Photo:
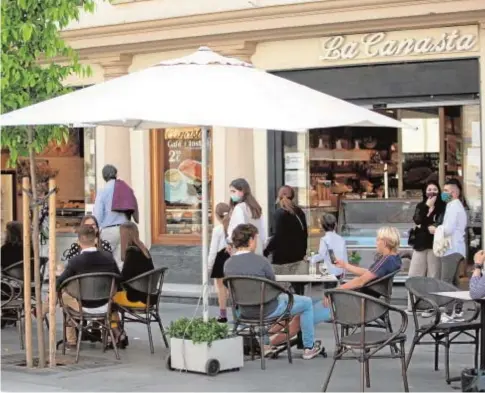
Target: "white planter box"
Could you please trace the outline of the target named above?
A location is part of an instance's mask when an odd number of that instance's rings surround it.
[[[238,336],[212,342],[210,347],[205,343],[194,344],[192,341],[173,338],[170,341],[170,351],[171,355],[167,361],[167,365],[170,369],[185,370],[194,372],[205,373],[209,375],[215,375],[220,371],[224,371],[242,368],[244,363],[243,344],[242,337]]]

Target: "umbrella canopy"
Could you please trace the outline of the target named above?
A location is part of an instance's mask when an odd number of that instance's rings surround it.
[[[1,126],[40,125],[110,125],[144,129],[183,126],[212,126],[267,129],[302,132],[308,129],[341,126],[377,126],[398,128],[407,127],[403,123],[317,91],[257,69],[248,63],[218,55],[207,48],[202,48],[188,57],[162,62],[158,65],[2,115],[0,121]]]

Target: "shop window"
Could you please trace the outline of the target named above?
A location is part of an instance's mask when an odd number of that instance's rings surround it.
[[[483,189],[481,183],[481,142],[480,105],[469,105],[462,107],[462,117],[463,161],[463,180],[464,196],[467,203],[469,215],[468,248],[469,262],[474,254],[483,247],[482,228],[482,197]]]
[[[402,129],[401,139],[402,169],[403,175],[402,188],[404,197],[411,198],[421,198],[424,184],[428,181],[433,180],[439,183],[440,177],[440,123],[439,108],[415,108],[400,110],[400,117],[403,122],[416,127],[416,129]]]
[[[181,245],[200,244],[201,238],[202,214],[201,207],[202,185],[202,171],[201,128],[168,128],[166,129],[152,130],[151,135],[152,156],[151,161],[152,185],[152,243]],[[211,146],[209,133],[209,146],[208,153],[210,158]],[[211,165],[209,165],[209,178],[211,178]],[[209,179],[209,191],[211,183]]]

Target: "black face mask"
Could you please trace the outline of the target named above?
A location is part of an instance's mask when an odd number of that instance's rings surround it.
[[[438,193],[434,192],[429,192],[431,193],[426,193],[426,197],[429,198],[435,197],[438,196]]]

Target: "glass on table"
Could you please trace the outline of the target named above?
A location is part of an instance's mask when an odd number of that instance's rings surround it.
[[[317,265],[319,265],[319,270],[322,276],[324,276],[328,275],[328,272],[327,267],[325,263],[326,262],[321,262]]]

